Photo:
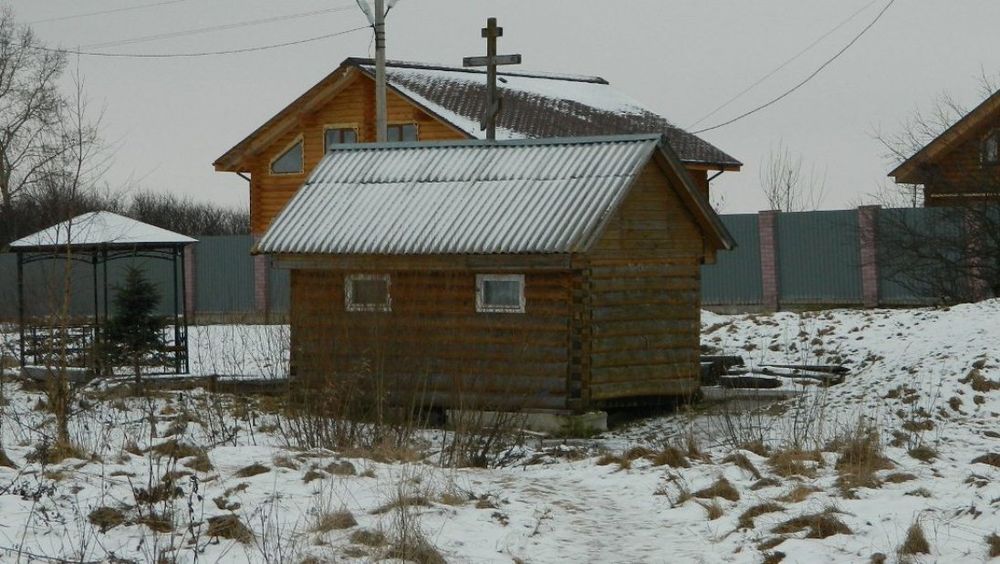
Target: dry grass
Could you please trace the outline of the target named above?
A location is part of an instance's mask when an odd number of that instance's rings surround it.
[[[88,514],[88,521],[92,524],[97,526],[100,532],[104,533],[126,522],[126,517],[123,511],[115,508],[103,506],[95,509]]]
[[[385,534],[380,531],[369,529],[360,529],[353,532],[349,538],[352,543],[373,547],[377,547],[384,546],[387,542]]]
[[[751,490],[755,491],[769,487],[776,487],[781,485],[780,481],[774,478],[768,477],[757,480],[750,487]]]
[[[706,510],[707,518],[710,520],[715,520],[723,516],[725,512],[725,510],[716,498],[711,501],[707,502],[698,501],[697,503]]]
[[[816,475],[816,466],[822,465],[823,459],[820,453],[814,450],[806,451],[795,449],[787,449],[773,453],[768,460],[768,465],[774,473],[783,477],[800,476],[812,478]]]
[[[417,506],[428,507],[432,504],[425,496],[420,495],[398,496],[387,503],[370,511],[371,514],[376,515],[384,514],[396,509],[400,509],[410,507],[419,507]]]
[[[186,461],[181,464],[186,467],[199,472],[206,473],[212,471],[214,468],[206,452],[202,451],[202,452]]]
[[[975,464],[979,463],[994,466],[1000,468],[1000,454],[996,453],[987,453],[972,460],[972,463]]]
[[[803,501],[808,498],[811,494],[821,491],[818,487],[800,484],[792,488],[789,492],[778,498],[778,500],[788,503],[798,503]]]
[[[353,476],[357,474],[355,466],[350,461],[342,461],[338,462],[332,462],[323,469],[328,473],[335,476]]]
[[[740,516],[738,520],[738,528],[745,529],[749,529],[754,528],[754,519],[759,516],[767,513],[780,512],[785,510],[784,506],[771,502],[766,502],[751,507],[744,511]]]
[[[669,466],[675,468],[689,468],[690,464],[682,451],[675,447],[671,446],[667,446],[654,454],[649,458],[654,466]]]
[[[901,472],[896,472],[887,475],[884,478],[885,481],[891,483],[901,483],[917,479],[917,476],[911,473]]]
[[[308,484],[314,480],[326,478],[325,474],[311,467],[303,476],[303,481]]]
[[[266,473],[270,471],[270,468],[259,463],[254,463],[239,470],[234,473],[234,477],[247,478]]]
[[[875,471],[891,469],[893,465],[883,454],[883,449],[879,435],[876,429],[859,425],[851,434],[841,442],[836,467],[839,475],[837,483],[843,494],[849,497],[853,495],[853,490],[859,487],[876,488],[881,484],[875,475]]]
[[[993,533],[985,537],[985,541],[987,545],[988,557],[993,558],[1000,557],[1000,537],[997,533]]]
[[[718,497],[731,501],[738,501],[740,497],[739,493],[726,478],[720,477],[711,486],[697,491],[692,494],[695,498],[708,499]]]
[[[154,532],[161,533],[168,533],[174,531],[173,517],[169,514],[161,514],[154,512],[150,512],[136,519],[136,523],[144,525]]]
[[[299,463],[289,456],[282,454],[280,455],[276,455],[272,458],[272,462],[275,467],[286,468],[292,470],[297,470],[299,467]]]
[[[342,509],[341,510],[329,512],[321,512],[316,516],[314,521],[310,527],[310,531],[316,533],[325,533],[334,530],[341,530],[350,528],[356,526],[357,522],[350,510]]]
[[[384,555],[385,559],[393,559],[420,564],[447,564],[447,562],[437,549],[424,538],[421,536],[417,537],[412,537],[406,542],[395,542]]]
[[[911,457],[926,463],[933,461],[938,455],[937,450],[930,446],[925,444],[920,444],[908,450],[908,453]]]
[[[930,547],[922,528],[918,522],[914,522],[908,529],[906,537],[904,541],[900,546],[898,551],[900,555],[930,554]]]
[[[206,533],[209,537],[218,537],[233,540],[245,544],[250,544],[254,542],[255,537],[252,531],[242,523],[237,515],[231,514],[222,516],[210,517],[208,520],[208,527]]]
[[[727,463],[731,463],[752,475],[756,479],[761,479],[762,475],[756,467],[743,453],[735,452],[725,457],[722,462]]]
[[[804,515],[787,520],[773,528],[772,532],[780,534],[791,534],[807,530],[806,538],[823,539],[838,534],[853,534],[849,527],[836,517],[837,510],[831,508],[818,513]]]
[[[764,559],[762,560],[762,564],[777,564],[783,561],[786,555],[785,553],[778,551],[774,551],[776,552],[771,552],[764,555]]]
[[[172,458],[177,460],[194,456],[198,456],[204,452],[203,448],[181,442],[176,439],[171,439],[149,448],[144,452],[154,454],[155,456]]]

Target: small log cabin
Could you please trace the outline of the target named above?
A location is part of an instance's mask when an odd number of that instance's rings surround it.
[[[374,68],[371,59],[350,58],[214,162],[215,170],[238,173],[250,181],[251,232],[258,237],[306,179],[330,148],[344,144],[375,141]],[[549,138],[644,133],[664,134],[703,194],[708,194],[710,174],[740,170],[741,163],[713,145],[672,125],[669,121],[612,88],[604,78],[521,72],[498,72],[498,86],[505,104],[497,122],[499,139]],[[485,76],[482,70],[389,61],[387,65],[389,141],[434,141],[484,138],[479,126],[485,98]]]
[[[287,205],[254,248],[291,271],[291,373],[300,382],[327,388],[340,379],[377,378],[381,388],[395,394],[418,394],[422,402],[444,408],[581,411],[690,394],[699,386],[700,266],[735,244],[700,188],[662,135],[643,135],[532,140],[335,145]]]
[[[896,183],[922,185],[925,207],[951,206],[1000,201],[1000,91],[998,91],[888,174]]]

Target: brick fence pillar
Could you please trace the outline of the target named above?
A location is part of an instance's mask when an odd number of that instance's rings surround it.
[[[778,243],[777,232],[778,210],[768,210],[759,212],[758,222],[763,299],[763,306],[769,310],[776,311],[779,307]]]
[[[270,257],[263,255],[253,255],[253,264],[254,304],[256,312],[266,316],[269,312],[269,283]],[[260,236],[254,236],[254,246],[258,241]]]
[[[184,297],[185,309],[189,317],[195,315],[196,311],[196,286],[197,282],[196,267],[196,254],[195,245],[189,245],[184,248],[183,260],[184,262],[184,283],[185,293]]]
[[[863,306],[870,308],[879,306],[878,234],[877,226],[878,222],[879,205],[861,206],[857,208],[860,251],[860,263]]]

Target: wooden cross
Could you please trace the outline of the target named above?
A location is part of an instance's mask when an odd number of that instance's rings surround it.
[[[505,55],[497,55],[497,39],[503,35],[503,28],[497,26],[497,19],[492,17],[487,19],[487,27],[482,28],[482,37],[487,39],[487,56],[467,57],[463,59],[463,66],[468,67],[487,67],[486,109],[480,123],[481,130],[486,130],[488,140],[495,140],[496,132],[496,121],[501,109],[501,100],[497,92],[496,78],[496,66],[501,65],[521,64],[521,54]]]

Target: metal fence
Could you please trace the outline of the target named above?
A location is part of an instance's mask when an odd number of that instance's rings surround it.
[[[776,279],[777,301],[781,306],[826,305],[861,305],[864,301],[864,268],[861,257],[865,240],[858,210],[777,213],[774,230],[776,273],[763,270],[759,214],[724,215],[722,219],[739,245],[734,251],[720,252],[716,264],[702,267],[702,300],[704,305],[748,309],[769,304],[762,281],[769,275]],[[193,273],[189,303],[200,314],[239,314],[259,312],[263,306],[255,285],[266,283],[265,311],[281,314],[287,311],[289,302],[289,277],[287,271],[275,268],[256,273],[254,259],[249,253],[253,239],[249,236],[202,237],[194,247]],[[28,265],[26,269],[26,300],[30,314],[44,313],[53,304],[62,303],[63,261]],[[173,311],[170,263],[146,259],[127,259],[109,264],[109,278],[112,288],[122,283],[128,266],[142,267],[164,295],[160,305],[163,314]],[[906,305],[930,301],[932,297],[918,295],[896,279],[891,279],[875,266],[877,302],[882,305]],[[0,255],[0,319],[16,319],[16,260],[13,254]],[[76,264],[71,274],[72,312],[85,316],[93,312],[93,281],[87,264]],[[934,208],[880,210],[875,216],[874,231],[901,220],[917,226],[934,224]],[[883,257],[889,250],[877,247],[874,256]],[[103,296],[99,293],[99,307],[103,307]]]

